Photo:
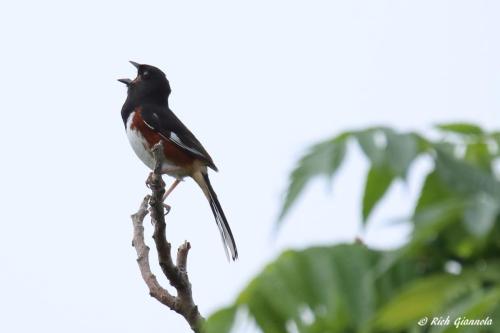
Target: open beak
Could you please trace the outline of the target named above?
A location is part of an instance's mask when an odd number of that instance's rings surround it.
[[[139,63],[132,61],[128,61],[137,69],[139,69],[140,64],[137,64]]]
[[[118,79],[119,82],[124,83],[127,87],[131,85],[133,81],[131,79],[125,78],[123,79]],[[140,64],[136,62],[132,61],[129,61],[135,68],[139,70]]]
[[[132,80],[127,78],[123,79],[118,79],[118,81],[123,83],[127,86],[129,86],[131,84]]]

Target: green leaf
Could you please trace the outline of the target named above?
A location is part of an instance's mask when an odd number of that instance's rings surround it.
[[[417,204],[415,208],[415,214],[421,211],[427,207],[434,205],[437,203],[441,202],[453,197],[453,193],[448,188],[441,180],[439,176],[435,170],[427,175],[424,182]]]
[[[490,195],[496,200],[500,200],[500,182],[489,173],[461,160],[458,160],[448,153],[445,152],[437,148],[436,169],[440,178],[451,190],[463,195],[468,195],[476,193],[484,192]]]
[[[447,124],[442,124],[435,126],[439,129],[443,131],[469,135],[483,135],[484,133],[482,129],[478,126],[473,124],[465,123],[451,123]]]
[[[454,319],[462,317],[478,319],[479,318],[483,319],[491,315],[492,310],[500,303],[500,288],[497,287],[492,290],[485,291],[484,289],[477,290],[461,300],[452,305],[450,309],[446,309],[441,315],[445,317],[449,316],[451,323],[447,326],[436,326],[432,327],[429,333],[439,333],[446,332],[444,333],[461,332],[476,332],[477,327],[465,327],[460,327],[457,329],[453,323]]]
[[[379,167],[386,166],[390,168],[396,176],[404,178],[410,165],[417,155],[424,147],[425,142],[415,134],[411,133],[400,134],[391,129],[382,127],[377,127],[353,133],[357,140],[363,152],[369,159],[373,167]]]
[[[499,202],[493,199],[490,195],[483,193],[477,193],[469,202],[464,213],[464,222],[467,229],[474,235],[480,237],[484,236],[490,232],[493,227],[500,210]]]
[[[476,166],[480,167],[487,172],[491,172],[491,163],[493,157],[489,150],[488,144],[484,142],[473,142],[466,145],[465,160]]]
[[[405,178],[409,167],[418,154],[418,145],[417,138],[412,134],[400,134],[389,131],[386,133],[387,137],[387,152],[388,164],[392,169],[394,173],[402,178]]]
[[[443,140],[432,141],[414,133],[399,133],[389,128],[379,127],[353,132],[347,132],[314,146],[299,162],[292,174],[280,218],[288,212],[310,180],[320,176],[333,177],[344,159],[348,137],[355,137],[371,164],[364,189],[362,215],[365,222],[380,202],[396,178],[404,178],[418,154],[426,154],[436,163],[427,175],[412,217],[413,229],[405,246],[389,252],[371,250],[361,245],[342,245],[326,247],[314,247],[299,251],[286,251],[256,276],[240,294],[233,306],[209,318],[209,324],[215,318],[213,331],[228,332],[238,311],[244,310],[252,322],[265,333],[278,333],[296,331],[301,333],[392,332],[417,332],[442,331],[436,327],[418,327],[418,318],[449,314],[479,317],[496,310],[495,320],[500,320],[500,261],[496,260],[500,251],[500,194],[500,183],[488,166],[494,155],[489,149],[500,141],[500,132],[484,134],[479,127],[467,124],[447,124],[440,126]],[[477,332],[472,328],[460,332]],[[495,332],[489,326],[484,332]],[[457,265],[456,271],[449,268]]]
[[[461,216],[462,216],[464,208],[464,201],[458,198],[454,198],[448,200],[430,205],[416,213],[412,218],[414,222],[415,226],[413,233],[412,238],[407,246],[408,250],[415,252],[421,250],[431,240],[438,236],[445,228],[458,221]]]
[[[286,324],[292,321],[299,327],[308,327],[312,324],[304,319],[302,314],[306,308],[312,315],[314,330],[320,332],[334,330],[340,332],[345,332],[352,328],[357,331],[371,319],[375,309],[375,290],[373,284],[374,275],[372,270],[378,257],[374,252],[360,245],[338,245],[329,247],[316,247],[300,251],[286,251],[274,262],[266,267],[263,272],[256,277],[240,295],[237,300],[237,304],[248,308],[249,314],[264,332],[285,332]]]
[[[375,206],[384,195],[387,191],[391,184],[394,178],[392,171],[386,167],[371,167],[367,175],[366,183],[363,198],[363,206],[362,210],[363,222],[366,222],[371,212]]]
[[[346,151],[346,141],[351,136],[355,136],[362,149],[371,161],[373,167],[388,167],[395,176],[405,178],[409,167],[415,158],[429,144],[426,140],[413,133],[399,134],[389,128],[377,127],[357,132],[345,132],[332,139],[313,146],[307,154],[303,156],[291,174],[289,184],[278,219],[278,223],[282,221],[305,188],[308,183],[317,176],[333,177],[344,159]]]
[[[385,132],[390,129],[384,128],[371,128],[369,129],[353,133],[364,154],[367,156],[373,166],[380,166],[386,163],[386,147]]]
[[[415,325],[419,318],[436,315],[443,311],[450,302],[473,289],[477,289],[480,285],[480,280],[477,274],[471,273],[458,275],[446,274],[437,274],[422,278],[411,283],[406,287],[386,305],[381,308],[376,317],[375,325],[384,331],[396,330]]]
[[[345,156],[346,148],[346,140],[351,133],[344,133],[332,139],[318,144],[312,147],[308,153],[299,161],[297,166],[290,176],[290,181],[282,208],[278,218],[278,222],[282,221],[286,214],[302,192],[309,181],[318,176],[325,176],[332,177],[340,166]]]
[[[233,325],[236,313],[237,307],[235,306],[231,306],[217,311],[208,318],[205,323],[203,333],[229,333]]]

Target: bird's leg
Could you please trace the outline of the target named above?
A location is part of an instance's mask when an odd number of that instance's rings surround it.
[[[150,172],[148,177],[146,181],[146,185],[150,190],[153,183],[154,172]],[[164,207],[166,211],[165,215],[167,215],[171,209],[171,206],[168,205],[164,203],[163,202],[166,196],[164,195],[162,199],[162,204]],[[161,186],[165,186],[165,184],[162,178],[160,178]],[[174,188],[170,189],[170,187],[167,193],[170,193],[173,189]]]
[[[168,196],[175,188],[181,181],[180,179],[176,179],[165,193],[162,200],[164,201]]]
[[[168,196],[175,188],[180,182],[181,180],[177,178],[176,178],[172,185],[171,185],[165,193],[162,198],[162,202],[164,207],[166,210],[165,216],[169,213],[171,209],[170,205],[164,203],[165,200]],[[161,170],[161,174],[169,174],[181,171],[183,171],[183,169],[178,167],[168,167],[170,168],[165,168]],[[154,172],[150,172],[150,173],[146,181],[146,186],[151,189],[152,182],[154,174]],[[163,180],[161,180],[164,187],[164,185]]]
[[[175,188],[180,182],[182,180],[176,179],[165,193],[162,198],[163,206],[165,207],[166,211],[165,215],[166,215],[170,212],[171,208],[171,206],[163,202],[165,201],[165,200],[168,196]]]

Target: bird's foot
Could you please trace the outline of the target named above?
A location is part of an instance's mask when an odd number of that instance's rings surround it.
[[[148,188],[151,189],[154,184],[154,179],[155,175],[154,172],[150,172],[147,179],[145,183]],[[163,188],[166,185],[160,175],[160,183]]]
[[[162,204],[162,205],[164,208],[165,209],[164,216],[168,215],[171,209],[171,206],[167,204],[163,203]],[[151,207],[150,206],[149,211],[152,212],[153,208]],[[151,224],[154,225],[153,219],[151,219]]]
[[[145,182],[146,186],[150,189],[151,189],[151,186],[153,179],[152,180],[154,173],[152,172],[150,172]]]

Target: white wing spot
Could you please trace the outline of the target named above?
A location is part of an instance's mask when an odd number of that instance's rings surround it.
[[[170,140],[179,146],[189,151],[198,155],[203,156],[203,154],[197,150],[184,144],[180,138],[176,133],[172,132],[170,132]]]

